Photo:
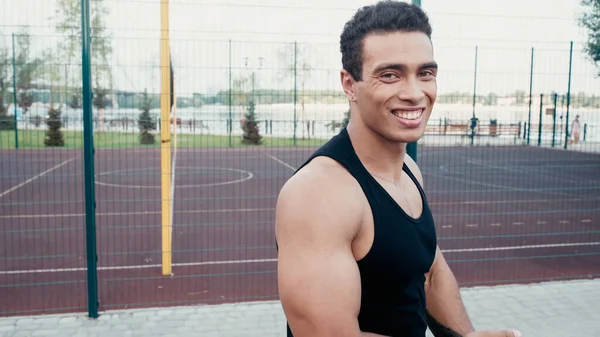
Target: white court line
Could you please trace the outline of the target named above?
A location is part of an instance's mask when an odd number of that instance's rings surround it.
[[[265,155],[269,157],[275,161],[292,170],[292,171],[296,171],[297,169],[291,165],[281,160],[274,156],[265,153]]]
[[[53,171],[63,166],[77,158],[77,156],[74,157],[69,159],[68,159],[57,165],[21,183],[1,193],[0,194],[0,198],[18,189],[35,180],[44,176],[52,171]]]
[[[195,169],[200,170],[204,169],[211,170],[221,170],[246,174],[247,176],[239,179],[222,182],[208,183],[204,183],[189,185],[180,185],[178,189],[189,188],[196,188],[210,186],[221,186],[239,183],[253,178],[253,174],[248,171],[238,169],[219,167],[203,167],[197,166],[193,167],[187,166],[181,166],[180,169]],[[96,185],[111,187],[130,189],[143,189],[147,188],[152,189],[160,189],[160,186],[144,185],[138,185],[118,184],[108,183],[97,180],[95,180]],[[112,170],[99,173],[98,176],[104,176],[116,173],[135,172],[140,172],[147,169],[124,169],[122,170]]]
[[[243,264],[250,263],[255,263],[276,262],[278,259],[255,259],[251,260],[237,260],[215,261],[185,263],[173,263],[172,266],[175,267],[196,266],[215,265]],[[68,272],[73,272],[86,271],[88,268],[61,268],[59,269],[47,269],[25,270],[4,271],[0,271],[0,275],[30,274],[33,273],[45,273]],[[154,268],[162,268],[162,264],[149,264],[147,265],[114,266],[108,267],[98,267],[97,270],[130,270]]]
[[[225,209],[203,210],[183,210],[176,212],[180,214],[215,213],[245,212],[275,211],[275,208],[242,208],[238,209]],[[0,215],[0,219],[8,219],[31,218],[57,218],[78,217],[85,216],[85,213],[66,213],[64,214],[40,214],[18,215]],[[154,215],[161,214],[161,211],[139,211],[137,212],[114,212],[96,213],[96,216],[121,216],[144,215]]]
[[[545,244],[539,245],[508,246],[504,247],[488,247],[476,248],[448,249],[442,250],[442,253],[479,252],[490,251],[520,250],[525,249],[547,248],[564,247],[591,246],[600,245],[600,242],[581,242],[579,243]],[[197,262],[185,263],[172,263],[173,268],[174,267],[217,265],[246,264],[253,263],[261,263],[278,262],[275,257],[270,259],[257,259],[233,260]],[[30,274],[37,273],[77,272],[88,270],[85,268],[62,268],[60,269],[46,269],[24,270],[18,270],[0,271],[0,275]],[[115,266],[105,267],[98,267],[98,270],[132,270],[137,269],[160,268],[163,266],[159,264],[150,264],[146,265]]]
[[[221,158],[222,155],[219,155],[219,160],[226,160],[233,159],[231,160],[248,159],[264,159],[264,156],[259,155],[251,156],[246,156],[242,155],[238,156],[234,155],[229,155],[228,154],[226,158]],[[111,156],[107,158],[103,158],[102,161],[122,161],[122,159],[117,156]],[[178,147],[177,152],[183,152],[183,148],[179,148]],[[185,162],[187,158],[184,155],[181,159]],[[130,152],[145,152],[143,151],[139,151],[133,150]]]
[[[464,252],[474,252],[495,251],[518,250],[526,249],[547,248],[566,247],[589,246],[593,246],[600,245],[600,242],[582,242],[578,243],[573,243],[551,244],[532,245],[514,246],[500,247],[478,248],[453,249],[441,250],[445,253]]]
[[[525,199],[521,200],[506,200],[484,201],[469,201],[447,202],[429,202],[430,206],[470,205],[488,205],[514,203],[534,203],[576,201],[589,201],[590,199],[569,198],[565,199],[537,199],[529,200]],[[35,214],[13,215],[0,215],[0,219],[36,218],[52,218],[75,217],[85,216],[85,213],[62,213],[60,214]],[[258,211],[274,211],[274,208],[261,208],[257,209],[226,209],[204,210],[183,210],[177,212],[179,213],[200,213],[223,212],[235,212]],[[97,213],[96,216],[119,216],[142,215],[160,214],[160,211],[142,211],[138,212],[117,212]],[[204,185],[196,185],[198,188]],[[241,180],[233,181],[234,182],[241,182]],[[538,222],[538,224],[544,223],[546,222]]]
[[[466,201],[438,202],[430,202],[429,205],[456,205],[460,204],[469,205],[476,205],[499,204],[503,204],[516,203],[520,204],[525,203],[546,203],[569,202],[575,202],[595,200],[600,200],[600,198],[585,198],[587,199],[579,198],[557,198],[553,199],[518,199],[508,200],[470,201]]]

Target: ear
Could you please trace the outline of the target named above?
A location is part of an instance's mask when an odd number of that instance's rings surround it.
[[[356,101],[356,94],[354,85],[356,82],[351,74],[347,71],[343,69],[340,72],[340,76],[342,87],[349,101]]]

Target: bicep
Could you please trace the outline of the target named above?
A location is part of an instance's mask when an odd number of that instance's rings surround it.
[[[432,281],[436,274],[439,274],[439,271],[448,268],[447,264],[441,250],[439,246],[436,246],[436,250],[434,260],[430,268],[429,272],[425,274],[426,278],[425,283],[426,281],[426,289],[427,291],[430,285],[431,285]]]
[[[278,279],[279,295],[286,317],[295,337],[314,336],[360,336],[357,318],[360,306],[360,275],[351,247],[353,236],[352,228],[358,213],[351,211],[359,206],[352,198],[344,197],[344,187],[337,186],[337,190],[327,182],[306,184],[282,190],[276,209],[276,234],[278,246]]]
[[[357,320],[360,303],[360,277],[352,254],[344,250],[319,246],[311,246],[285,245],[280,246],[278,261],[279,294],[282,305],[289,324],[296,337],[311,336],[356,336],[359,331]]]

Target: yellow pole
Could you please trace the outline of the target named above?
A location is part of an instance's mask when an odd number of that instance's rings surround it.
[[[172,275],[171,222],[170,194],[171,176],[170,121],[170,70],[169,25],[169,0],[161,0],[161,94],[161,180],[162,238],[162,275]]]

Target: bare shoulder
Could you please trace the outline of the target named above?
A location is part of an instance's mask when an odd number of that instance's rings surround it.
[[[345,233],[352,235],[353,231],[358,231],[359,227],[360,212],[364,203],[361,194],[360,186],[344,167],[332,159],[325,157],[317,157],[301,169],[286,182],[280,191],[277,202],[276,211],[276,232],[277,236],[281,231],[298,231],[315,229],[324,234],[332,231],[339,235]]]
[[[424,183],[423,179],[422,174],[419,167],[415,161],[407,154],[405,154],[404,160],[406,164],[411,171],[419,182],[422,188],[424,187]]]

